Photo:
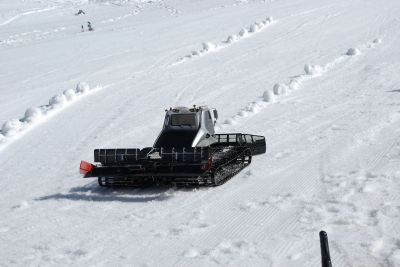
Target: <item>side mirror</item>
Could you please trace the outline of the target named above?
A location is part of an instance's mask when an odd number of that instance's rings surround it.
[[[210,134],[207,133],[205,137],[208,138],[210,137]]]

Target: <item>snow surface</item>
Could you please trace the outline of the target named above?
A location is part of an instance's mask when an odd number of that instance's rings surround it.
[[[0,266],[320,266],[318,230],[328,231],[333,266],[400,266],[400,34],[400,2],[396,0],[336,0],[240,0],[116,0],[112,1],[62,0],[46,1],[24,0],[2,0],[0,7]],[[92,160],[94,148],[151,146],[161,128],[165,107],[193,105],[208,105],[219,110],[218,132],[241,132],[265,135],[268,153],[254,158],[251,165],[224,185],[214,188],[182,189],[165,187],[138,189],[106,189],[97,187],[97,181],[82,179],[78,172],[79,160]],[[92,23],[95,31],[87,32],[87,21]],[[81,8],[87,14],[75,16]]]

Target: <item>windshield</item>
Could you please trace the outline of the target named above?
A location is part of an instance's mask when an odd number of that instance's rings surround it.
[[[196,114],[173,114],[175,115],[171,115],[171,125],[174,126],[188,125],[189,126],[196,126]]]

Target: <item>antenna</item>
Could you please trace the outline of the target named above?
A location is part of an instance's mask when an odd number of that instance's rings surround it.
[[[320,231],[319,234],[320,239],[321,255],[321,266],[324,267],[332,267],[332,266],[329,249],[328,237],[326,232],[324,231]]]

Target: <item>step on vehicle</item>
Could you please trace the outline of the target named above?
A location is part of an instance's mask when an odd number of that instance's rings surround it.
[[[139,186],[165,184],[172,184],[178,186],[214,186],[221,185],[250,164],[253,156],[265,153],[266,149],[265,136],[239,133],[226,133],[216,134],[214,128],[218,115],[217,110],[203,106],[199,107],[193,106],[193,108],[181,107],[171,108],[166,111],[165,119],[162,130],[152,147],[138,148],[128,148],[94,149],[94,164],[84,161],[80,162],[80,172],[86,178],[97,177],[100,186]]]

